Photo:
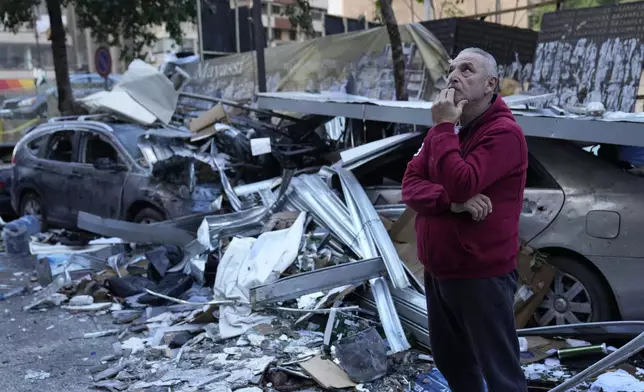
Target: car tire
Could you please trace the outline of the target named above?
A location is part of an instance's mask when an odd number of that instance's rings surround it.
[[[166,218],[163,213],[153,208],[147,207],[144,208],[136,214],[133,220],[134,223],[148,224],[152,223],[159,222],[166,220]]]
[[[562,256],[550,256],[547,261],[557,269],[557,274],[544,301],[535,314],[535,319],[540,326],[575,323],[575,318],[580,322],[593,322],[613,320],[616,312],[612,297],[612,293],[599,274],[592,269],[586,262],[572,257]],[[554,320],[547,322],[554,313]],[[544,316],[549,312],[548,317]]]
[[[32,215],[43,216],[43,208],[40,196],[33,192],[29,191],[24,194],[21,200],[20,205],[20,216]],[[40,213],[38,214],[33,214],[32,212],[36,210]]]

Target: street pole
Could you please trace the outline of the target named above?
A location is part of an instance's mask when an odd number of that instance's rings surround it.
[[[434,18],[434,13],[433,4],[432,0],[424,0],[424,12],[425,20],[433,20]]]
[[[415,0],[410,0],[410,4],[411,18],[412,23],[416,22],[415,21],[414,14],[414,4]]]
[[[38,63],[38,67],[41,71],[43,68],[40,43],[39,34],[37,24],[38,18],[39,20],[38,8],[34,6],[34,28],[36,44],[36,48]],[[35,86],[36,94],[39,95],[39,90],[38,81],[35,77]]]
[[[261,0],[253,0],[253,21],[255,33],[256,60],[257,62],[257,76],[258,92],[266,92],[266,79],[265,70],[264,47],[265,43],[262,18]]]
[[[204,55],[203,50],[204,52],[203,40],[202,23],[202,19],[201,0],[196,0],[197,4],[197,21],[199,48],[199,53],[200,61],[204,61]]]
[[[235,0],[234,7],[235,5],[235,24],[236,44],[236,49],[237,53],[240,53],[240,44],[239,15],[238,0]]]

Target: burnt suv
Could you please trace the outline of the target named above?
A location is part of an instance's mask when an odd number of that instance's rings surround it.
[[[164,176],[154,172],[139,148],[140,139],[150,130],[135,124],[113,121],[101,122],[90,116],[71,119],[59,118],[37,126],[17,143],[12,157],[13,177],[11,184],[11,204],[19,215],[41,215],[49,224],[67,228],[76,228],[78,211],[84,211],[106,218],[125,220],[141,223],[150,223],[208,211],[217,191],[215,187],[204,185],[191,188],[183,176],[183,183],[167,181]]]

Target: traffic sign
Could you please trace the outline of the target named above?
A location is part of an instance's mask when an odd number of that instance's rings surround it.
[[[96,72],[101,76],[105,78],[111,73],[112,69],[112,60],[110,52],[108,48],[104,47],[99,47],[95,53],[95,64]]]

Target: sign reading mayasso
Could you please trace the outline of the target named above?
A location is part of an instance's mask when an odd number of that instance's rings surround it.
[[[327,37],[265,49],[267,91],[340,91],[380,99],[395,99],[393,68],[389,40],[385,27]],[[239,101],[250,100],[256,91],[255,80],[255,52],[246,52],[184,66],[192,79],[184,91]],[[438,40],[419,23],[400,27],[405,59],[407,88],[410,100],[432,99],[437,82],[443,78],[448,67],[448,55]]]

